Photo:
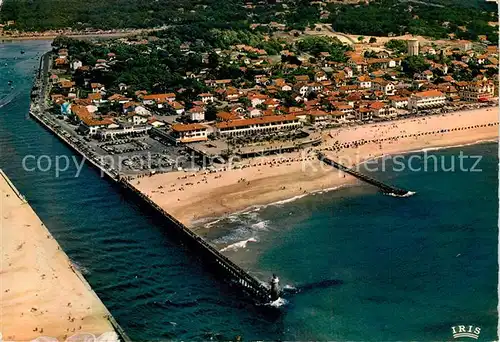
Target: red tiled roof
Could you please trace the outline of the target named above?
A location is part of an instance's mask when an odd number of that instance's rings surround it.
[[[154,94],[144,95],[142,99],[144,100],[163,101],[164,101],[170,98],[174,98],[177,96],[173,93],[167,93],[165,94]]]
[[[375,102],[370,105],[371,110],[372,109],[380,109],[384,107],[386,105],[382,102]]]
[[[114,122],[112,118],[107,117],[97,118],[92,115],[85,106],[73,105],[71,108],[71,110],[82,122],[88,126],[108,125]]]
[[[92,94],[88,94],[88,99],[94,100],[98,100],[102,99],[102,97],[100,93],[90,93]]]
[[[226,121],[235,120],[239,118],[238,116],[232,113],[226,112],[220,112],[216,114],[217,118],[221,120]]]
[[[426,91],[420,92],[414,94],[415,96],[420,97],[438,97],[443,96],[445,95],[441,92],[436,90],[430,90]]]
[[[308,113],[306,114],[313,116],[323,116],[328,115],[330,114],[322,110],[310,110],[306,112]]]
[[[204,108],[199,106],[196,106],[190,109],[191,114],[192,113],[199,113],[204,112]]]
[[[172,125],[172,130],[178,132],[194,131],[195,130],[207,129],[207,127],[203,125],[194,123],[192,124],[176,124]]]
[[[217,129],[224,128],[241,127],[245,126],[262,124],[278,122],[292,121],[296,120],[296,115],[292,114],[282,115],[267,116],[256,118],[250,119],[236,120],[225,122],[221,122],[216,124]]]

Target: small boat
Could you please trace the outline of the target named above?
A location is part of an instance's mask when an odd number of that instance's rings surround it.
[[[26,52],[23,50],[20,51],[22,55],[23,54]]]

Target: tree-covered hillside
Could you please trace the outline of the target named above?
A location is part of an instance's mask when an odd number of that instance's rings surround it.
[[[386,35],[390,33],[401,35],[408,33],[446,39],[451,32],[458,38],[476,40],[479,35],[487,35],[489,40],[495,43],[498,39],[498,27],[490,26],[488,22],[498,22],[498,15],[494,6],[487,6],[490,10],[469,5],[461,6],[462,0],[442,0],[426,1],[377,0],[371,2],[367,5],[342,5],[332,6],[330,19],[336,31],[365,35]]]
[[[4,0],[0,13],[0,23],[9,20],[16,20],[15,29],[36,31],[41,30],[66,28],[70,27],[78,29],[91,28],[109,29],[118,28],[144,28],[157,27],[163,25],[203,21],[225,22],[245,20],[246,14],[241,1],[235,0],[216,1],[212,0],[185,0],[181,1],[173,0],[158,0],[154,1],[140,0],[8,0]]]
[[[166,25],[183,25],[187,29],[193,24],[204,25],[213,28],[249,27],[250,23],[269,23],[273,21],[286,24],[288,28],[302,30],[320,21],[331,22],[336,31],[364,35],[386,35],[393,33],[398,35],[408,33],[443,38],[452,32],[459,38],[475,40],[480,35],[487,35],[490,41],[496,42],[498,38],[498,28],[488,25],[488,22],[497,21],[497,10],[494,4],[488,3],[484,0],[371,0],[368,5],[345,5],[324,2],[319,6],[318,1],[312,2],[308,0],[223,0],[84,0],[3,0],[3,5],[0,11],[0,23],[9,20],[15,20],[16,24],[7,28],[28,31],[69,28],[80,30],[85,29],[148,28]]]

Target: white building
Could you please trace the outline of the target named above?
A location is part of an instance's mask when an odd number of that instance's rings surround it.
[[[287,115],[283,115],[265,116],[256,118],[248,119],[235,120],[217,123],[215,126],[216,131],[220,137],[239,136],[262,134],[266,134],[274,132],[289,130],[294,130],[302,126],[302,124],[299,120],[296,115],[291,114]]]
[[[210,93],[201,93],[203,94],[199,94],[199,97],[203,103],[209,103],[214,102],[214,96]]]
[[[152,127],[146,125],[126,127],[121,127],[117,125],[113,126],[111,125],[107,128],[99,128],[97,131],[97,137],[101,140],[113,140],[119,137],[134,135],[141,134],[145,134]]]
[[[136,114],[135,113],[132,117],[132,122],[135,126],[136,125],[146,124],[148,120],[148,117],[142,115]]]
[[[407,108],[408,104],[408,98],[406,97],[394,96],[389,97],[389,99],[391,102],[391,104],[393,107],[398,109]]]
[[[315,74],[314,78],[315,82],[320,82],[328,79],[326,73],[324,71],[320,71],[316,73]]]
[[[83,64],[80,60],[74,60],[71,64],[73,70],[76,70],[84,65]]]
[[[446,97],[442,92],[435,90],[428,90],[430,91],[419,92],[411,95],[408,101],[408,109],[411,110],[428,109],[432,108],[441,107],[445,105],[446,101]]]
[[[152,105],[156,104],[158,108],[163,108],[165,103],[174,102],[176,97],[174,93],[167,93],[165,94],[153,94],[145,95],[142,97],[142,101],[144,105]]]
[[[354,112],[354,108],[352,105],[346,104],[341,104],[335,106],[336,111],[338,111],[348,116],[350,114]]]
[[[333,119],[338,122],[341,123],[346,122],[348,121],[347,116],[347,114],[343,112],[339,111],[333,111],[331,114]]]
[[[493,82],[485,81],[480,81],[476,82],[470,82],[464,87],[459,91],[460,98],[465,101],[473,102],[484,101],[488,101],[494,97],[494,93],[495,87]]]
[[[258,105],[263,103],[268,97],[268,96],[261,94],[258,94],[254,95],[249,98],[251,102],[252,107],[254,107],[258,106]]]
[[[324,125],[328,123],[332,120],[332,116],[331,114],[321,110],[308,110],[307,113],[308,121],[312,124],[319,126],[317,125]]]
[[[297,87],[297,89],[299,93],[302,97],[306,97],[307,93],[308,95],[309,87],[306,85],[301,85]]]
[[[401,59],[397,58],[399,59],[390,59],[388,63],[388,67],[391,68],[398,67],[396,66],[401,66],[402,62],[401,64]]]
[[[171,136],[176,143],[184,143],[204,141],[208,140],[207,134],[208,136],[208,128],[203,125],[194,123],[196,124],[176,124],[172,126]]]
[[[203,108],[201,107],[193,107],[189,112],[189,117],[191,121],[204,121],[205,119],[205,112]]]
[[[359,109],[356,114],[357,114],[356,117],[358,120],[365,121],[371,121],[373,118],[373,110],[370,109],[365,107],[361,107],[363,108],[359,108]]]
[[[374,116],[381,118],[390,118],[395,117],[397,116],[397,112],[395,108],[388,104],[381,102],[375,102],[370,105],[369,109],[371,109],[373,113],[373,117]]]
[[[323,89],[323,85],[320,83],[317,82],[313,82],[308,84],[308,93],[315,92],[319,92]]]
[[[407,41],[408,49],[408,55],[411,56],[415,56],[419,55],[419,41],[415,39],[411,39]]]
[[[109,117],[96,117],[84,106],[76,105],[71,106],[71,112],[77,117],[80,124],[77,130],[85,134],[92,136],[96,135],[99,129],[113,128],[119,126],[115,124],[113,119]]]
[[[380,91],[384,92],[385,95],[389,96],[394,95],[395,91],[395,87],[394,83],[391,82],[383,79],[376,79],[372,81],[372,89],[376,91]]]
[[[362,88],[369,89],[372,87],[372,81],[370,77],[366,75],[363,75],[358,77],[359,86]]]
[[[248,114],[250,118],[259,117],[263,115],[261,110],[260,109],[251,107],[251,108],[248,109]]]

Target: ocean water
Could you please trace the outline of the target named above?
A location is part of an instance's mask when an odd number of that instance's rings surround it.
[[[240,336],[245,340],[290,340],[421,341],[452,340],[451,327],[459,324],[481,326],[480,340],[489,341],[496,339],[497,305],[497,258],[498,163],[496,142],[432,152],[436,156],[449,160],[461,151],[468,155],[482,156],[479,166],[483,172],[412,172],[374,172],[375,177],[417,192],[414,196],[402,199],[382,195],[370,186],[362,185],[318,194],[233,215],[214,223],[206,231],[207,239],[220,246],[233,245],[224,252],[262,280],[275,272],[289,291],[283,295],[286,302],[278,312],[255,307],[242,298],[238,292],[219,282],[191,253],[170,237],[165,223],[156,221],[86,164],[77,178],[75,165],[57,177],[53,171],[25,171],[22,164],[24,156],[32,155],[44,165],[58,156],[74,156],[73,152],[27,116],[32,75],[38,65],[37,54],[49,49],[49,42],[0,43],[0,166],[9,175],[127,333],[135,340],[230,340]],[[6,85],[12,79],[14,90]]]

